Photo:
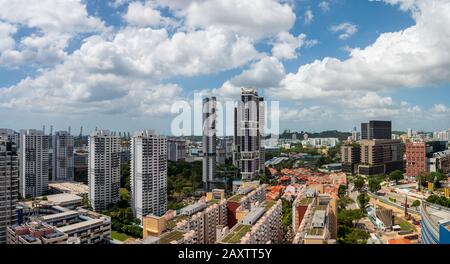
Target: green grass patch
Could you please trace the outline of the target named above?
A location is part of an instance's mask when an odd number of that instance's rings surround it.
[[[251,230],[251,226],[249,225],[239,225],[224,238],[223,241],[225,243],[235,244],[239,243],[242,237]]]
[[[112,231],[111,234],[111,238],[117,240],[122,241],[122,242],[128,239],[129,237],[125,234],[115,231]]]

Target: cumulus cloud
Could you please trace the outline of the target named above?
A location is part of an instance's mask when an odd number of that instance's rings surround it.
[[[219,0],[203,0],[185,1],[177,0],[173,1],[165,0],[155,0],[159,5],[171,8],[177,17],[185,19],[185,25],[189,27],[205,29],[212,26],[232,31],[256,39],[273,36],[279,32],[289,30],[294,24],[296,17],[290,5],[273,0],[261,0],[257,1],[249,0],[229,0],[225,1]]]
[[[4,66],[14,66],[26,63],[27,64],[37,63],[42,65],[58,63],[64,59],[66,55],[65,48],[69,45],[69,41],[77,34],[81,33],[96,32],[101,32],[106,30],[104,23],[99,19],[88,14],[85,3],[81,0],[61,1],[44,0],[40,1],[36,1],[18,0],[14,1],[0,0],[0,20],[15,27],[33,31],[34,33],[24,37],[15,45],[9,45],[0,50],[0,64]]]
[[[242,87],[267,88],[270,87],[278,87],[279,83],[283,78],[285,74],[284,66],[277,58],[271,57],[265,57],[259,61],[251,66],[250,69],[246,70],[239,75],[231,79],[230,83],[235,86]]]
[[[353,24],[349,22],[345,22],[340,24],[331,26],[330,30],[335,33],[339,33],[339,39],[344,40],[345,40],[351,37],[355,34],[357,33],[358,29],[357,25]]]
[[[281,89],[270,89],[270,95],[294,100],[343,96],[360,91],[374,91],[421,87],[425,85],[444,84],[450,82],[450,31],[450,4],[449,0],[435,0],[431,5],[429,1],[421,0],[416,0],[414,7],[408,5],[414,13],[415,25],[401,31],[381,34],[374,43],[364,48],[356,48],[351,50],[349,59],[343,60],[329,57],[301,66],[296,73],[289,73],[281,82]],[[416,12],[417,8],[421,12]]]
[[[144,3],[138,2],[133,2],[129,4],[126,14],[125,13],[124,18],[130,25],[143,26],[147,26],[156,27],[174,25],[175,21],[167,17],[162,16],[160,11],[156,8],[156,4],[150,1]]]
[[[277,36],[272,48],[272,55],[280,59],[293,59],[297,58],[297,50],[304,46],[309,47],[313,46],[317,44],[317,40],[308,40],[305,34],[299,34],[298,36],[294,36],[287,32],[280,32]]]

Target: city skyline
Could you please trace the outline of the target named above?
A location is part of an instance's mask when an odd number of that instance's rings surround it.
[[[215,96],[221,100],[232,99],[237,101],[241,87],[258,88],[258,93],[268,101],[280,101],[280,130],[321,131],[333,129],[348,131],[368,117],[373,120],[393,120],[394,130],[444,130],[450,127],[450,109],[448,105],[449,65],[448,37],[450,33],[444,22],[450,20],[450,3],[446,0],[421,0],[407,1],[375,0],[359,1],[340,0],[316,1],[278,1],[274,0],[242,1],[238,10],[235,1],[220,2],[216,0],[183,2],[158,0],[142,1],[69,1],[55,6],[51,1],[42,1],[38,4],[21,0],[13,3],[0,2],[0,77],[0,114],[2,126],[15,129],[41,128],[43,124],[54,125],[56,131],[71,126],[76,129],[83,124],[86,135],[96,127],[118,131],[135,131],[151,127],[161,134],[170,135],[170,123],[176,115],[171,113],[172,105],[179,100],[192,102],[194,92],[200,92],[205,96]],[[45,10],[50,10],[54,20],[50,21]],[[214,12],[204,12],[213,6]]]

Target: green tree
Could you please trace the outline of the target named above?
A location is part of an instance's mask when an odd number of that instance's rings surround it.
[[[340,185],[338,191],[338,195],[340,199],[341,197],[341,199],[346,196],[346,194],[347,186],[345,185]]]
[[[360,209],[354,209],[352,210],[341,210],[338,214],[338,223],[350,227],[356,227],[358,223],[358,222],[363,216],[363,211]]]
[[[399,181],[403,179],[404,179],[404,175],[402,171],[398,170],[394,170],[396,171],[392,171],[389,175],[389,179],[396,182],[397,185]]]
[[[381,189],[381,181],[379,179],[375,178],[370,178],[368,183],[370,192],[376,193],[377,192]]]
[[[355,201],[350,198],[346,196],[341,198],[338,201],[338,206],[339,210],[345,210],[347,206],[354,203],[354,202]]]
[[[359,191],[364,187],[365,181],[363,177],[359,176],[358,175],[354,181],[354,184],[355,188]]]
[[[363,194],[358,195],[357,200],[359,207],[364,210],[365,209],[366,209],[370,200],[370,197],[365,193],[361,193]]]
[[[420,204],[421,204],[419,200],[415,200],[412,204],[412,207],[418,208],[416,207],[420,206]]]

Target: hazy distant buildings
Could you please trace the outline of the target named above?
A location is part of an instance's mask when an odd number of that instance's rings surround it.
[[[187,154],[186,147],[186,141],[185,139],[175,138],[168,138],[167,141],[167,152],[168,160],[173,161],[184,161],[186,158],[186,152]]]
[[[258,96],[256,89],[241,89],[241,100],[235,109],[234,118],[235,122],[234,127],[234,144],[233,163],[238,168],[242,178],[242,180],[251,180],[258,176],[264,172],[265,153],[264,150],[264,110],[265,112],[263,98]]]
[[[203,168],[202,173],[203,183],[203,187],[205,191],[209,191],[213,189],[214,183],[216,180],[216,141],[217,139],[216,134],[217,104],[215,96],[210,98],[204,98],[203,103],[203,141],[202,145],[203,153]]]
[[[391,121],[369,121],[369,123],[362,123],[361,126],[361,140],[383,139],[391,139],[392,133],[392,128]]]
[[[58,131],[52,137],[53,142],[53,146],[52,167],[53,165],[52,174],[52,181],[74,181],[74,138],[68,132],[64,131]]]
[[[113,135],[109,130],[99,130],[92,132],[89,138],[88,178],[89,186],[89,200],[92,206],[95,211],[104,211],[109,205],[117,203],[119,200],[120,176],[120,152],[121,148],[120,141],[120,137]]]
[[[142,221],[143,217],[149,215],[161,216],[167,211],[167,138],[162,136],[156,135],[153,130],[143,130],[135,133],[131,140],[131,199],[132,209],[135,217]]]
[[[49,155],[48,157],[49,141],[48,136],[41,131],[30,129],[26,130],[22,130],[20,134],[20,154],[19,158],[20,184],[20,192],[22,197],[33,197],[45,195],[48,189],[49,171]]]
[[[18,191],[19,182],[18,161],[17,151],[15,143],[8,140],[0,138],[0,244],[6,244],[6,227],[15,224],[17,220],[16,205],[17,205],[19,189]]]

